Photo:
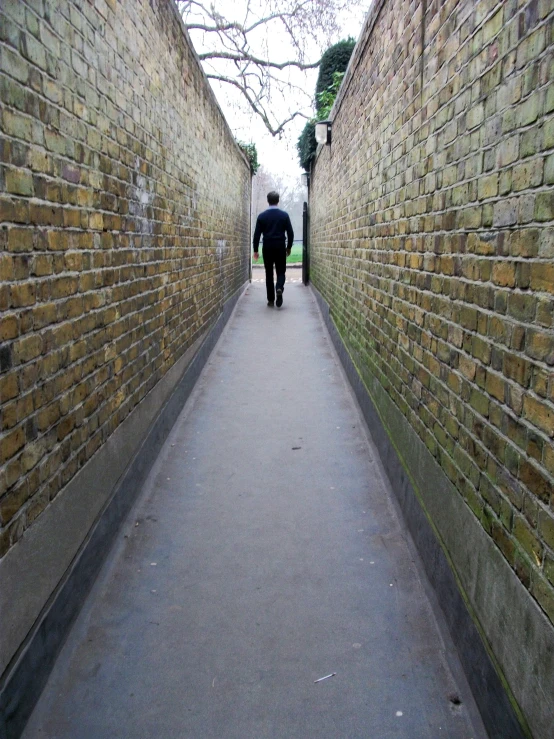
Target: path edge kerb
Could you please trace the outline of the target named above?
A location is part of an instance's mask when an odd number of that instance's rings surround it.
[[[313,294],[323,322],[328,331],[340,361],[381,459],[382,465],[400,508],[411,537],[421,558],[427,577],[439,603],[484,724],[491,739],[529,739],[532,735],[523,714],[485,640],[477,618],[460,583],[450,558],[427,512],[411,475],[384,425],[377,407],[357,367],[333,320],[328,303],[311,282],[309,288]],[[436,472],[444,477],[445,487],[450,483],[441,471]]]
[[[5,673],[0,689],[0,739],[18,739],[22,732],[43,689],[65,639],[113,545],[120,527],[131,509],[167,437],[194,388],[201,373],[241,298],[251,283],[248,279],[225,303],[220,314],[197,343],[197,347],[171,393],[164,403],[93,524],[82,544]]]

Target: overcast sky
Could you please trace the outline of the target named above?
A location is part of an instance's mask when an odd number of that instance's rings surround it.
[[[291,122],[280,139],[271,136],[260,119],[252,112],[246,111],[244,106],[238,107],[237,102],[240,93],[230,86],[216,82],[212,82],[215,93],[232,130],[237,138],[247,143],[253,142],[257,145],[259,163],[268,171],[277,174],[289,181],[298,181],[302,170],[298,162],[296,147],[297,140],[306,122],[305,118],[297,117]],[[279,109],[283,111],[282,120],[287,117],[287,108],[292,110],[303,109],[310,115],[309,106],[313,97],[317,78],[318,70],[308,70],[304,72],[291,68],[289,72],[291,80],[305,92],[291,92],[285,101],[280,101],[276,98]],[[352,36],[357,40],[372,0],[353,0],[349,12],[342,14],[337,20],[340,26],[340,30],[333,42]],[[293,58],[286,34],[274,29],[271,38],[262,41],[269,46],[268,52],[273,59]],[[317,61],[321,53],[321,47],[326,48],[328,42],[322,40],[319,45],[312,41],[308,48],[307,61]],[[192,32],[191,37],[198,52],[203,50],[202,38],[200,32]],[[233,11],[242,3],[247,0],[234,0]]]

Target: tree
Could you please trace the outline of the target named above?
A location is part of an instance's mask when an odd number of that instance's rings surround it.
[[[320,63],[319,54],[339,32],[338,18],[347,7],[355,4],[354,0],[232,0],[176,0],[179,10],[208,78],[214,83],[237,91],[244,102],[263,122],[267,130],[274,136],[280,135],[285,127],[297,117],[310,118],[311,99],[303,87],[305,83],[303,73],[317,68]],[[298,104],[299,97],[303,103]]]
[[[349,38],[333,45],[324,53],[320,61],[319,71],[315,93],[315,107],[318,114],[322,113],[322,109],[329,106],[329,99],[325,93],[334,88],[334,95],[333,100],[338,91],[337,80],[337,74],[342,75],[339,80],[339,86],[343,76],[348,66],[349,61],[355,46],[355,39]],[[324,115],[328,115],[329,109]]]

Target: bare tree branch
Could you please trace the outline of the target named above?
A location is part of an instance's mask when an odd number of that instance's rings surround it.
[[[300,110],[289,110],[290,102],[306,80],[305,73],[318,67],[321,60],[313,61],[314,49],[321,57],[321,52],[337,39],[338,27],[337,19],[346,7],[356,4],[356,0],[232,0],[175,0],[208,78],[231,87],[238,92],[237,100],[242,99],[247,109],[253,111],[263,122],[268,132],[275,136],[280,135],[285,127],[297,117],[310,118],[312,113],[310,97],[306,96],[307,105]]]
[[[299,116],[307,119],[309,117],[300,111],[296,111],[276,127],[270,121],[268,114],[255,98],[253,98],[250,91],[246,85],[242,85],[238,81],[234,79],[211,74],[207,74],[207,77],[233,86],[240,90],[252,109],[263,121],[267,129],[273,136],[277,136],[282,132],[286,125]]]
[[[287,13],[277,12],[262,18],[253,23],[249,26],[236,22],[231,22],[223,24],[217,24],[210,26],[203,24],[186,23],[188,30],[202,30],[206,32],[212,32],[220,30],[225,31],[234,29],[245,35],[251,32],[261,25],[265,25],[274,20],[295,16],[297,11],[308,4],[309,0],[301,4],[292,12]]]
[[[319,61],[309,64],[304,64],[297,61],[290,61],[278,63],[254,57],[247,53],[241,55],[224,52],[208,52],[210,53],[198,54],[198,56],[201,61],[209,59],[224,59],[237,61],[247,60],[263,67],[269,67],[281,70],[291,66],[303,70],[317,68],[321,62]]]

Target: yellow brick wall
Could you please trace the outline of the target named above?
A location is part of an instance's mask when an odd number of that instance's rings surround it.
[[[250,170],[236,146],[184,32],[172,0],[83,1],[47,0],[42,2],[5,2],[0,7],[0,165],[0,313],[0,559],[189,347],[217,318],[225,301],[248,279],[249,257]]]
[[[331,307],[331,314],[360,371],[379,380],[550,621],[554,621],[554,55],[553,38],[554,4],[549,0],[443,0],[377,0],[356,50],[333,111],[333,145],[320,148],[313,172],[311,194],[311,277]]]

